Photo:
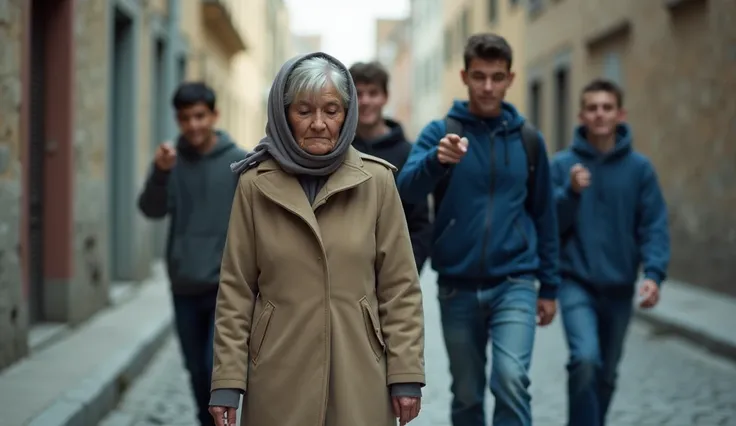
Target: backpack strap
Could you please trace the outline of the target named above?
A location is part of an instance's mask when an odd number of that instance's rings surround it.
[[[527,180],[527,196],[525,202],[525,204],[527,211],[532,212],[532,202],[535,193],[536,173],[536,167],[539,155],[540,140],[539,133],[535,127],[527,121],[525,121],[521,129],[521,137],[523,146],[526,154],[527,160],[528,175]]]

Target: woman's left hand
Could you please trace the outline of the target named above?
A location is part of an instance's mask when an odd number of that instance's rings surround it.
[[[396,396],[392,398],[393,409],[395,415],[399,420],[400,426],[404,426],[405,425],[418,416],[421,408],[421,397],[416,397]]]

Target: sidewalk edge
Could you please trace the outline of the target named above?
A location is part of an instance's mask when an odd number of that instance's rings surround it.
[[[664,315],[659,314],[655,311],[637,309],[635,313],[636,318],[642,320],[656,328],[659,333],[666,334],[675,334],[717,355],[728,359],[731,361],[736,361],[736,343],[704,331],[681,321],[675,321]]]
[[[108,414],[115,409],[123,394],[134,380],[140,375],[160,348],[168,341],[167,336],[172,330],[173,319],[168,315],[158,323],[151,327],[151,331],[139,341],[137,345],[120,354],[117,358],[111,360],[105,366],[55,401],[36,416],[27,424],[30,426],[87,426],[98,424]]]

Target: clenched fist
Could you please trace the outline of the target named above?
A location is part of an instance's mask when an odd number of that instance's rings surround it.
[[[169,171],[173,168],[176,163],[176,149],[169,143],[167,142],[162,144],[157,148],[155,153],[154,160],[155,166],[159,169],[163,171]]]
[[[455,164],[459,163],[466,153],[468,148],[468,142],[467,138],[462,138],[455,134],[448,134],[440,140],[438,148],[438,154],[437,154],[439,162],[443,164]]]
[[[590,185],[590,181],[591,177],[589,170],[582,165],[578,163],[573,166],[570,170],[570,180],[572,189],[577,193],[579,193]]]

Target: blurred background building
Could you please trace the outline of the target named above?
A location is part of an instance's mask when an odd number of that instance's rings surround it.
[[[414,137],[410,132],[412,116],[412,70],[411,29],[409,18],[403,19],[379,19],[376,24],[376,59],[385,67],[389,74],[389,98],[385,112],[387,116],[399,121],[410,139]]]
[[[293,50],[293,55],[301,55],[313,52],[322,50],[322,39],[321,35],[317,34],[301,35],[296,34],[292,36]]]
[[[0,369],[42,344],[59,329],[81,323],[107,305],[112,295],[149,275],[153,260],[162,256],[165,226],[151,224],[138,214],[136,201],[157,144],[176,137],[177,131],[170,103],[174,88],[183,80],[203,80],[217,91],[222,126],[245,148],[256,144],[264,132],[267,87],[280,64],[292,54],[288,14],[282,0],[168,0],[134,1],[29,0],[4,2],[0,8],[0,248]]]

